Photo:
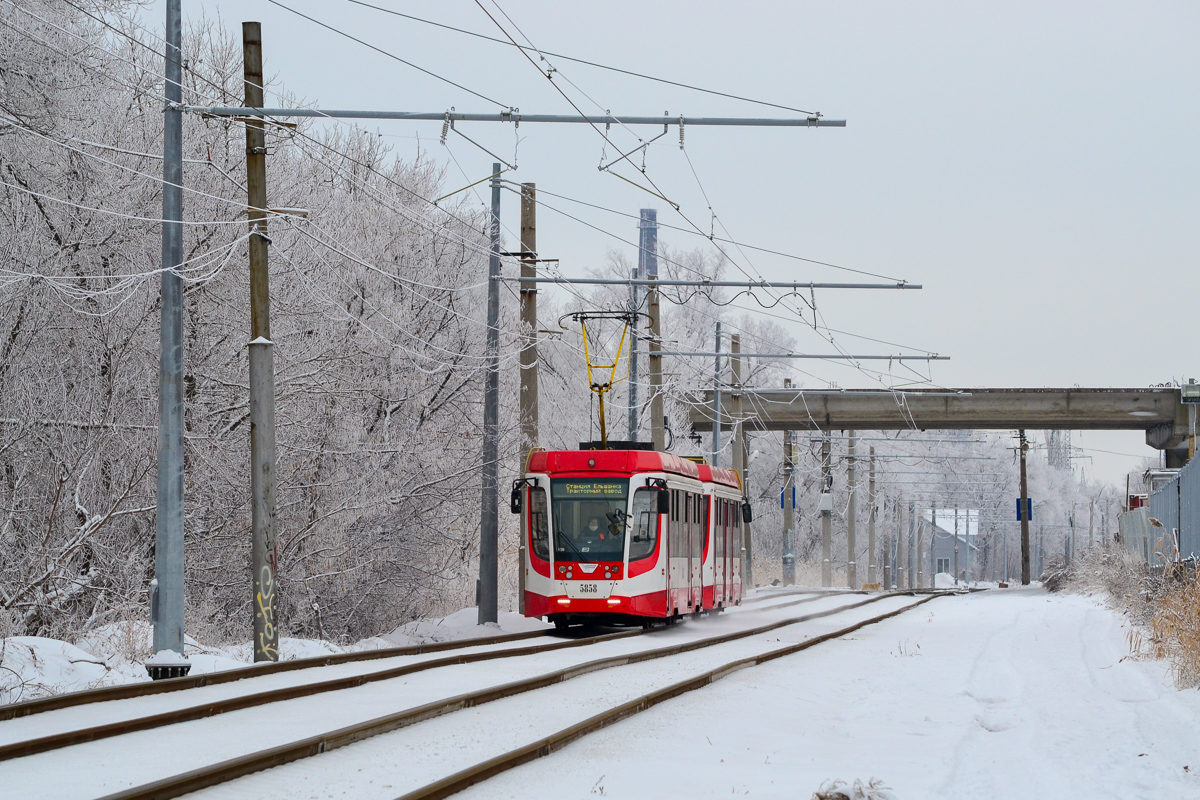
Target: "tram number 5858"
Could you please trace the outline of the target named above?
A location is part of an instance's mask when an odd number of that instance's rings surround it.
[[[592,583],[581,583],[579,586],[580,593],[591,593],[593,594],[598,593],[598,584]]]

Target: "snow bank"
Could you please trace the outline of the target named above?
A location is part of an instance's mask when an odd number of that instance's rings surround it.
[[[482,625],[477,624],[478,610],[474,607],[468,607],[440,619],[424,619],[404,624],[382,638],[392,646],[405,646],[491,636],[550,628],[548,623],[513,612],[499,612],[497,625]]]
[[[80,648],[62,641],[40,637],[21,636],[5,638],[0,645],[0,703],[10,703],[54,693],[87,689],[99,684],[109,671],[107,664]]]

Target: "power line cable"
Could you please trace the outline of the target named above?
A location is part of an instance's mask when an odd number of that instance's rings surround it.
[[[775,103],[710,89],[629,70],[546,50],[540,51],[532,47],[525,47],[513,42],[445,24],[357,0],[346,0],[348,2],[395,16],[503,45],[533,50],[556,58],[634,77],[712,95],[763,106],[775,108],[811,116],[820,116],[817,113]]]
[[[387,57],[406,65],[420,72],[468,93],[485,101],[506,109],[512,107],[473,90],[454,81],[417,65],[381,48],[371,44],[348,33],[287,6],[277,0],[268,0],[268,2],[330,31],[353,41]]]

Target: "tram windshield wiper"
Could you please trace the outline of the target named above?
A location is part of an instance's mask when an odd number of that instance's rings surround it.
[[[577,561],[582,561],[586,559],[569,537],[562,530],[555,530],[555,543],[556,551],[564,548],[560,548],[559,543],[569,546],[570,550],[574,552]]]

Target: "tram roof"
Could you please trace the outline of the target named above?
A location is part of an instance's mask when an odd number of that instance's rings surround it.
[[[706,464],[697,465],[701,481],[722,484],[741,491],[740,477],[735,470],[711,466]]]
[[[527,466],[527,472],[570,472],[585,473],[590,471],[627,473],[660,472],[675,474],[699,480],[707,480],[725,484],[729,482],[728,476],[715,477],[707,465],[699,465],[670,453],[635,450],[536,450],[530,453]],[[733,471],[717,469],[717,473],[730,473]],[[731,485],[739,486],[735,475]],[[702,470],[709,472],[707,477],[702,477]]]

